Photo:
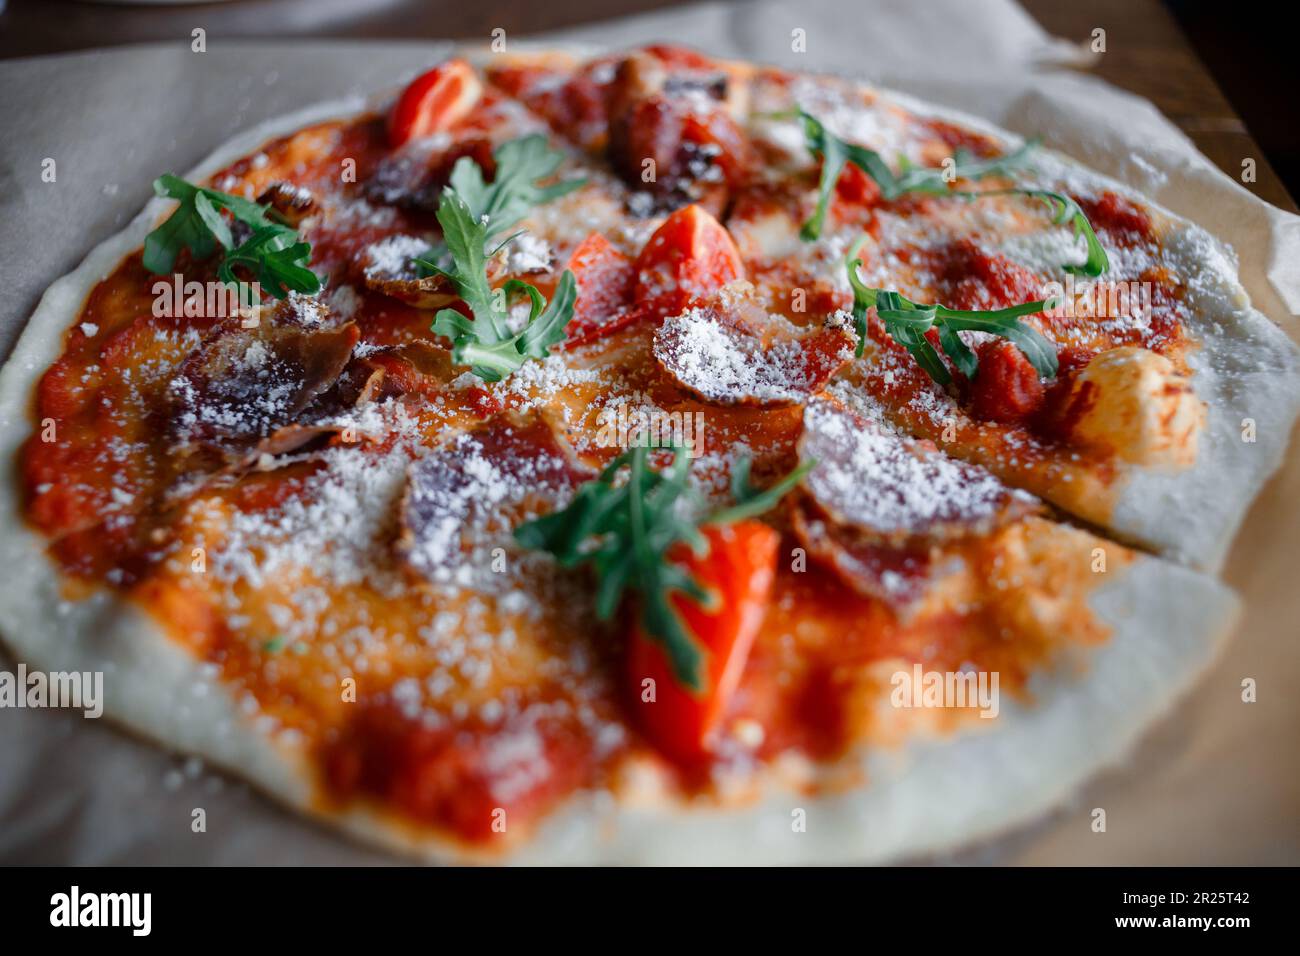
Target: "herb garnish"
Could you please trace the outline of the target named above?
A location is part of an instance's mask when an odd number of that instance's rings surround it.
[[[1109,270],[1108,257],[1085,213],[1074,199],[1066,195],[1048,190],[1021,188],[1008,189],[953,191],[952,195],[971,200],[994,195],[1018,195],[1039,200],[1047,204],[1051,211],[1051,222],[1056,225],[1070,223],[1074,236],[1084,236],[1087,248],[1087,257],[1082,264],[1062,264],[1061,268],[1068,273],[1094,278]]]
[[[725,524],[761,514],[777,504],[815,463],[807,461],[766,490],[758,490],[749,482],[749,459],[743,459],[734,467],[732,485],[734,504],[699,520],[683,516],[678,501],[699,498],[688,482],[689,460],[681,448],[673,448],[673,464],[659,472],[650,467],[647,448],[637,447],[620,454],[595,478],[582,486],[568,507],[519,526],[514,536],[525,547],[551,552],[564,568],[588,563],[597,574],[596,612],[605,621],[615,613],[625,592],[631,589],[640,597],[641,623],[648,637],[664,646],[677,680],[690,689],[700,689],[701,651],[682,623],[669,598],[676,591],[707,608],[715,598],[667,554],[674,545],[684,544],[701,556],[708,545],[698,526],[702,524]],[[615,483],[623,469],[627,470],[626,482]]]
[[[572,179],[541,187],[538,182],[554,174],[564,160],[564,153],[550,148],[544,135],[537,133],[503,143],[493,151],[495,173],[491,184],[485,181],[481,167],[471,157],[460,157],[453,167],[448,185],[465,203],[471,217],[487,227],[486,236],[491,239],[517,223],[534,207],[550,202],[584,185],[586,179]],[[446,260],[448,251],[445,244],[438,244],[414,259],[417,274],[423,276],[440,274],[435,264]]]
[[[584,185],[586,179],[572,179],[541,187],[538,182],[555,174],[565,158],[563,152],[550,149],[545,135],[537,133],[503,143],[494,150],[495,173],[491,183],[485,182],[481,168],[469,156],[457,160],[450,177],[450,186],[465,202],[476,219],[486,220],[490,236],[498,234],[524,218],[533,207],[548,203]]]
[[[155,195],[180,200],[176,211],[145,238],[143,265],[154,274],[170,274],[181,249],[188,249],[195,259],[207,258],[218,246],[227,251],[218,269],[220,279],[239,288],[243,282],[234,270],[237,266],[251,271],[263,289],[277,298],[285,298],[291,291],[312,295],[320,291],[321,279],[307,267],[310,257],[310,244],[300,240],[295,229],[277,220],[271,207],[210,188],[197,186],[171,174],[164,174],[154,181]],[[252,232],[242,243],[236,244],[230,225],[220,213],[223,209]]]
[[[998,310],[953,310],[937,304],[918,304],[907,299],[897,292],[870,288],[858,276],[857,267],[862,264],[858,254],[866,237],[854,244],[846,258],[848,277],[854,293],[853,314],[858,337],[857,356],[861,357],[865,346],[867,310],[874,306],[888,334],[907,349],[932,379],[944,385],[951,381],[951,376],[935,348],[924,334],[932,328],[937,328],[941,347],[959,370],[970,379],[978,373],[978,357],[958,336],[959,331],[987,332],[1007,339],[1022,352],[1042,377],[1054,377],[1059,369],[1055,348],[1041,333],[1020,321],[1020,317],[1038,313],[1052,306],[1053,300],[1042,300]]]
[[[436,214],[443,231],[443,242],[413,259],[418,275],[442,275],[451,282],[472,313],[472,320],[452,308],[438,311],[431,330],[452,340],[454,363],[470,366],[472,373],[491,383],[520,368],[530,358],[545,359],[551,346],[563,340],[577,294],[574,276],[568,269],[562,275],[549,305],[535,285],[513,278],[498,289],[492,289],[486,274],[487,263],[517,236],[509,236],[489,251],[489,242],[524,217],[534,206],[549,202],[583,185],[585,180],[568,180],[544,186],[537,183],[557,172],[565,154],[550,148],[544,135],[534,134],[501,144],[493,153],[496,169],[492,183],[487,183],[478,164],[468,157],[457,159]],[[516,334],[510,334],[509,306],[525,295],[530,303],[526,325]]]
[[[437,312],[431,330],[452,340],[452,362],[470,366],[471,372],[487,382],[495,382],[521,367],[530,358],[545,359],[551,346],[563,340],[576,298],[576,284],[572,271],[564,270],[550,304],[535,286],[514,278],[495,291],[488,282],[487,261],[515,237],[509,237],[489,252],[486,248],[492,228],[473,214],[462,197],[450,186],[443,193],[436,216],[443,229],[445,246],[451,261],[446,268],[424,257],[415,261],[431,273],[447,277],[473,315],[472,320],[450,307]],[[512,335],[509,326],[509,305],[523,294],[529,299],[529,313],[523,329]]]
[[[1073,199],[1063,194],[1041,189],[1013,188],[986,190],[953,190],[949,184],[957,179],[977,180],[992,175],[1008,175],[1025,165],[1037,142],[1029,141],[1009,154],[984,160],[974,159],[968,151],[957,149],[950,168],[928,168],[912,166],[905,158],[900,160],[900,172],[896,175],[877,152],[832,135],[817,118],[801,109],[775,115],[800,119],[804,125],[805,145],[812,154],[822,158],[816,210],[801,228],[801,237],[808,242],[820,235],[833,191],[845,164],[851,162],[874,180],[886,200],[893,200],[906,193],[952,196],[972,200],[995,195],[1019,195],[1045,202],[1052,208],[1052,222],[1059,226],[1069,221],[1076,236],[1083,235],[1087,245],[1088,257],[1082,265],[1065,264],[1061,267],[1071,274],[1098,277],[1109,268],[1107,256],[1084,212]]]

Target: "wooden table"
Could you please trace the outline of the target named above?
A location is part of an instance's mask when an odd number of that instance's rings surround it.
[[[239,2],[137,8],[60,0],[13,0],[0,14],[0,59],[147,41],[173,40],[202,23],[210,37],[270,37],[405,38],[423,36],[486,38],[495,26],[512,34],[538,32],[675,5],[681,0],[556,0],[527,4],[511,0],[480,0],[474,3],[428,0],[246,0]],[[1227,173],[1239,179],[1243,157],[1257,161],[1257,181],[1245,185],[1268,202],[1293,211],[1298,208],[1241,121],[1160,0],[1090,0],[1086,3],[1064,3],[1059,0],[1020,0],[1051,34],[1084,42],[1098,26],[1107,30],[1107,49],[1093,70],[1108,81],[1151,100]]]

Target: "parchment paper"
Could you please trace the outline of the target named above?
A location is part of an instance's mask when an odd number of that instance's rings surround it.
[[[1242,279],[1257,306],[1297,339],[1300,310],[1300,219],[1271,208],[1215,169],[1152,105],[1062,66],[1087,60],[1081,48],[1048,37],[1011,1],[804,0],[798,3],[710,4],[564,32],[550,39],[622,46],[654,41],[688,42],[710,52],[807,69],[844,72],[974,113],[1059,149],[1136,187],[1230,243],[1240,256]],[[432,40],[407,43],[209,43],[206,54],[191,53],[187,36],[168,44],[0,63],[0,274],[0,355],[7,355],[43,290],[139,210],[157,173],[186,170],[233,132],[311,102],[392,86],[442,56],[445,46]],[[1300,762],[1295,744],[1300,718],[1300,658],[1295,649],[1300,591],[1291,581],[1300,551],[1300,457],[1293,444],[1287,465],[1256,502],[1225,572],[1245,598],[1245,621],[1226,653],[1190,698],[1152,732],[1128,764],[1092,782],[1068,808],[1011,838],[963,853],[957,862],[1184,864],[1300,864]],[[371,863],[391,860],[294,818],[229,778],[130,738],[107,723],[55,711],[0,710],[0,863]],[[41,162],[48,156],[57,162],[57,182],[41,182]],[[1258,702],[1241,702],[1241,680],[1258,681]],[[1090,830],[1094,807],[1107,809],[1107,833]],[[191,833],[191,811],[206,810],[207,832]],[[805,30],[806,53],[792,52],[792,30]]]

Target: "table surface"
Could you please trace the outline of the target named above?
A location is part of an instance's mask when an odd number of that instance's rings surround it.
[[[0,6],[0,59],[187,36],[197,22],[213,37],[239,37],[486,38],[496,26],[520,34],[541,32],[676,5],[680,0],[549,0],[544,4],[524,4],[508,0],[484,0],[471,4],[442,0],[255,0],[159,7],[129,7],[62,0],[14,0],[6,7]],[[1105,28],[1107,49],[1090,69],[1105,80],[1150,100],[1191,138],[1200,150],[1228,174],[1239,179],[1245,157],[1257,161],[1257,179],[1245,187],[1272,204],[1296,212],[1296,204],[1169,12],[1156,0],[1089,0],[1085,3],[1063,3],[1058,0],[1020,0],[1027,10],[1052,34],[1084,43],[1096,28]]]

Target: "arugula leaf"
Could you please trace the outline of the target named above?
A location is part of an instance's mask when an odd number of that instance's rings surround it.
[[[844,140],[829,132],[815,116],[800,108],[777,116],[796,117],[803,122],[806,146],[812,154],[822,158],[816,210],[801,228],[801,237],[808,242],[819,237],[835,186],[846,163],[852,163],[873,179],[886,200],[893,200],[906,193],[913,192],[941,195],[949,192],[949,182],[958,178],[977,179],[992,175],[1006,175],[1023,165],[1036,144],[1029,141],[1012,153],[986,160],[976,160],[966,150],[958,150],[953,157],[954,163],[952,169],[914,167],[905,160],[901,162],[900,174],[896,176],[877,151]]]
[[[448,188],[456,193],[467,207],[470,219],[486,226],[486,238],[491,239],[513,226],[535,206],[549,202],[585,185],[586,179],[574,179],[540,187],[537,182],[554,174],[565,158],[561,151],[550,149],[546,137],[539,133],[502,143],[493,153],[496,170],[493,182],[487,183],[478,164],[471,157],[460,157],[452,168]],[[445,240],[413,259],[418,276],[447,273],[436,264],[449,257]]]
[[[687,570],[667,557],[670,549],[681,543],[701,555],[708,544],[698,525],[730,523],[771,509],[815,463],[808,461],[771,487],[760,492],[749,483],[750,460],[738,461],[732,481],[736,504],[697,521],[684,516],[679,501],[699,498],[688,482],[689,460],[682,448],[673,448],[673,464],[659,472],[650,467],[647,448],[637,447],[620,454],[597,477],[583,485],[567,507],[516,528],[515,539],[526,548],[551,552],[563,567],[590,565],[598,577],[596,611],[601,620],[611,619],[628,590],[638,594],[642,626],[647,636],[664,646],[677,680],[692,690],[700,689],[701,650],[682,622],[670,599],[677,592],[708,608],[714,598]],[[628,480],[616,482],[625,468]]]
[[[978,357],[956,334],[961,331],[979,331],[993,334],[1008,340],[1022,352],[1041,376],[1051,378],[1059,371],[1055,348],[1040,332],[1019,320],[1023,316],[1039,313],[1053,305],[1053,300],[1039,300],[999,310],[954,310],[938,304],[917,304],[897,292],[871,288],[862,282],[857,270],[862,263],[859,254],[865,237],[853,245],[846,258],[848,278],[854,294],[853,315],[858,339],[857,356],[862,357],[866,339],[866,313],[873,305],[888,334],[911,354],[932,379],[944,385],[951,381],[951,376],[941,357],[924,333],[937,327],[941,347],[961,372],[971,379],[978,374]]]
[[[550,202],[584,185],[586,179],[574,179],[539,187],[538,181],[549,177],[557,171],[566,156],[560,151],[550,149],[545,135],[537,133],[503,143],[494,150],[495,176],[490,184],[485,182],[482,170],[471,157],[460,157],[454,166],[450,178],[450,186],[466,203],[473,217],[487,224],[489,237],[499,234],[524,218],[533,207]]]
[[[949,184],[957,179],[976,180],[993,175],[1008,176],[1024,166],[1038,142],[1031,140],[1010,153],[982,160],[975,159],[968,151],[959,149],[954,154],[952,168],[928,168],[912,166],[905,158],[900,158],[900,172],[896,175],[875,151],[843,140],[828,132],[818,119],[800,108],[777,116],[796,116],[803,122],[806,146],[813,155],[823,157],[816,209],[800,230],[802,238],[810,242],[820,235],[833,191],[845,164],[851,162],[874,180],[886,200],[893,200],[906,193],[953,196],[971,200],[994,195],[1019,195],[1043,201],[1051,207],[1053,224],[1060,225],[1070,222],[1075,236],[1084,235],[1089,255],[1082,265],[1065,264],[1061,267],[1072,274],[1097,277],[1109,269],[1108,258],[1086,215],[1076,201],[1061,193],[1036,188],[1012,188],[988,190],[952,190]]]
[[[760,515],[774,507],[816,464],[815,460],[806,460],[773,485],[765,489],[759,489],[750,482],[751,459],[746,456],[738,460],[733,469],[731,490],[734,501],[732,506],[716,512],[704,519],[705,524],[726,524]]]
[[[1109,270],[1108,257],[1086,215],[1076,201],[1067,195],[1047,190],[1011,188],[990,190],[954,191],[953,195],[972,200],[991,195],[1018,195],[1042,201],[1050,207],[1052,224],[1061,225],[1069,223],[1075,236],[1084,236],[1087,248],[1087,257],[1082,264],[1063,264],[1062,268],[1069,273],[1095,278]]]
[[[320,278],[306,268],[310,255],[310,244],[298,240],[296,230],[276,220],[272,209],[241,197],[192,184],[169,173],[155,179],[154,189],[157,196],[179,200],[179,204],[172,215],[146,236],[142,262],[154,274],[170,274],[180,252],[187,248],[194,259],[207,258],[218,246],[229,251],[217,269],[222,281],[239,286],[241,281],[233,270],[236,265],[247,268],[257,276],[260,284],[275,297],[282,298],[292,291],[314,294],[321,288]],[[229,225],[220,213],[222,209],[251,230],[251,235],[237,246]]]
[[[290,290],[314,296],[321,288],[321,279],[308,268],[311,246],[303,241],[299,241],[295,230],[282,225],[270,225],[257,230],[244,242],[227,253],[218,268],[218,275],[224,282],[238,286],[242,281],[234,271],[235,266],[247,268],[255,277],[260,286],[278,298],[283,298]]]
[[[548,304],[536,286],[514,278],[498,290],[493,290],[487,278],[487,261],[515,237],[509,237],[491,251],[486,251],[492,228],[480,217],[476,217],[461,195],[450,187],[444,190],[437,214],[451,263],[441,264],[426,257],[417,258],[416,263],[431,274],[443,275],[450,281],[472,313],[472,319],[453,309],[441,309],[436,315],[431,330],[452,340],[452,362],[470,366],[472,373],[488,382],[495,382],[521,367],[529,358],[544,359],[551,346],[565,339],[565,328],[572,317],[576,295],[576,279],[568,269],[560,277],[553,300]],[[509,304],[523,295],[529,299],[529,314],[525,327],[511,336],[509,325]]]

